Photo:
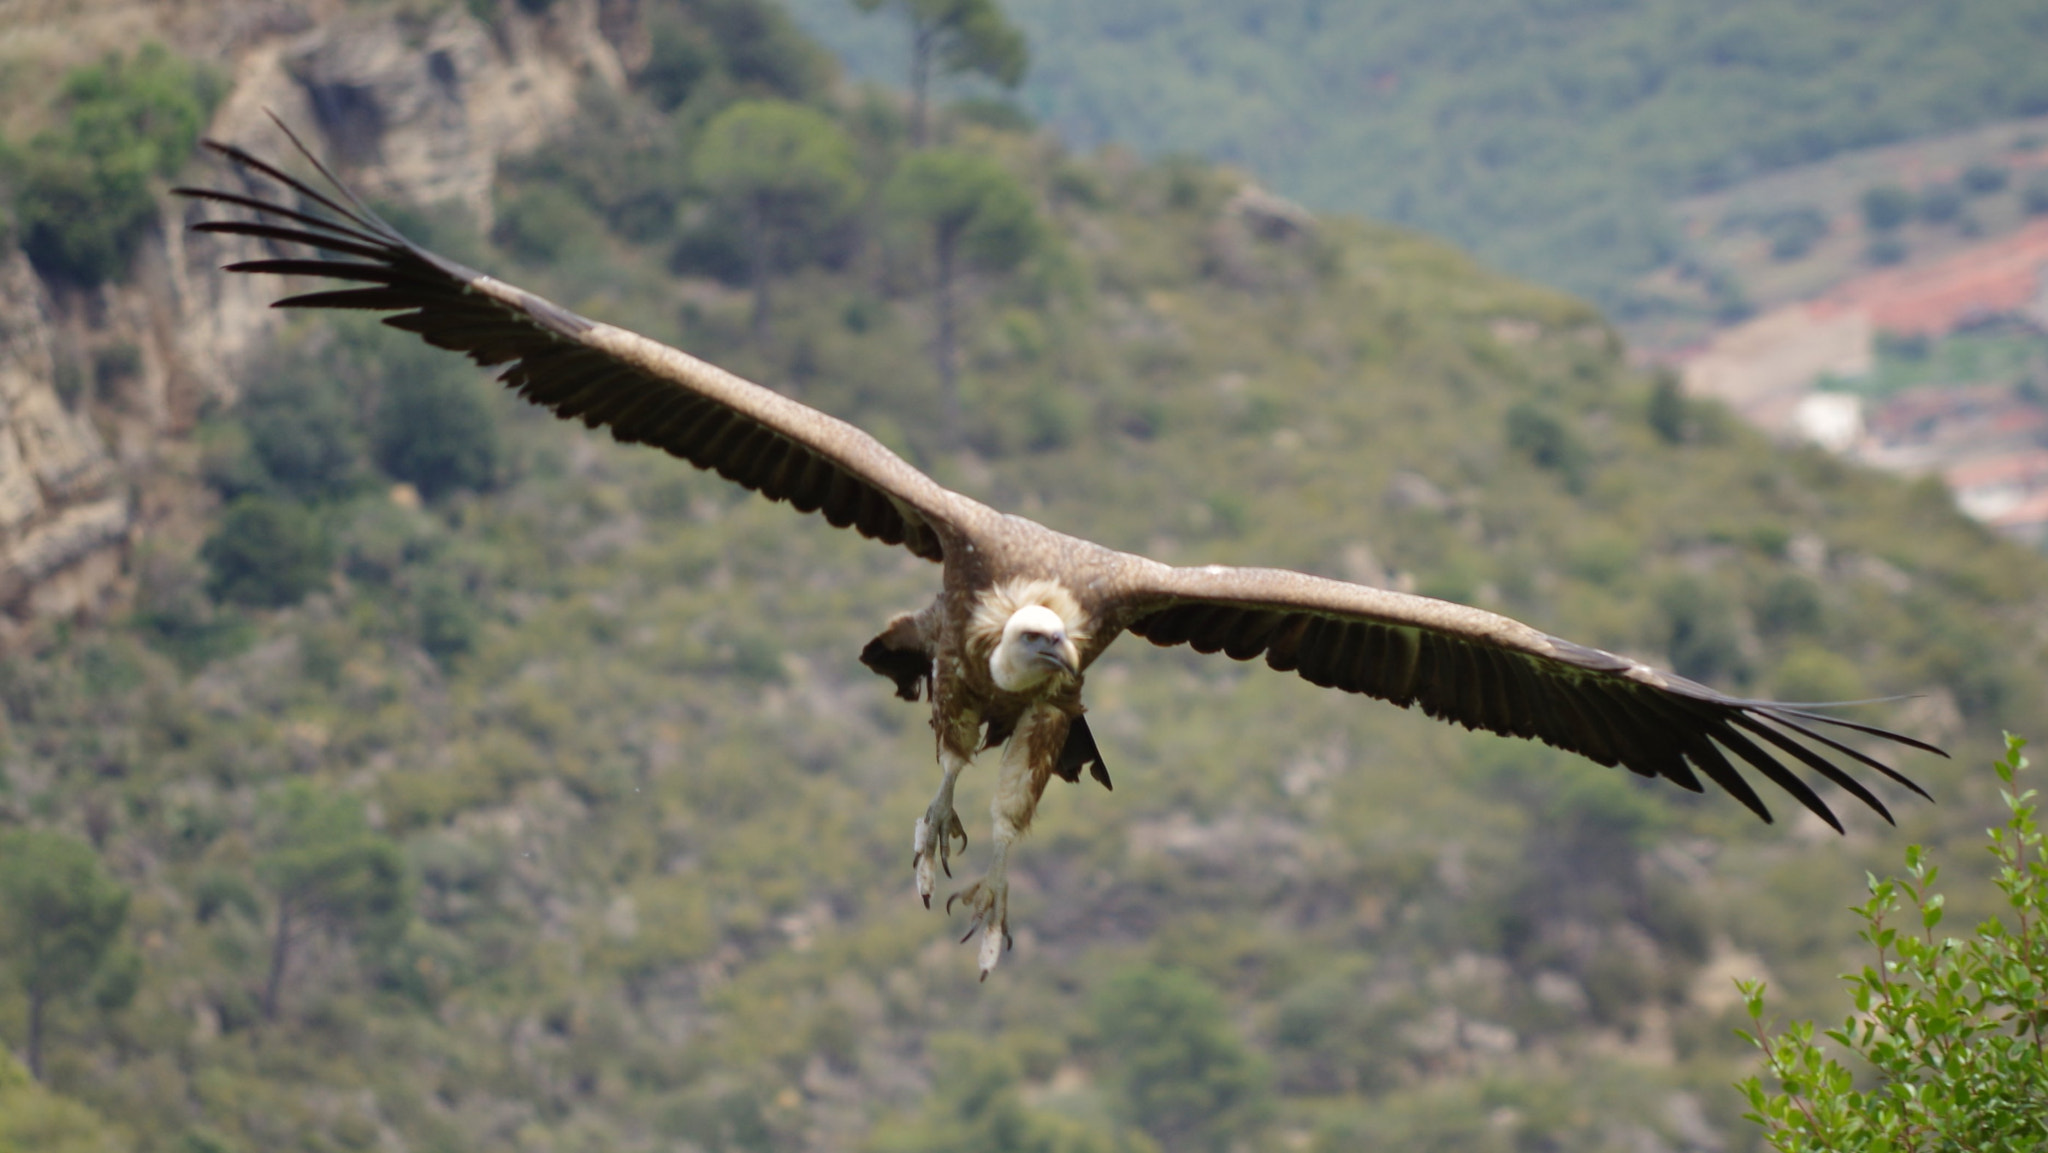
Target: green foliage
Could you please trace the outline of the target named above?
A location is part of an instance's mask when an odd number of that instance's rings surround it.
[[[690,24],[701,31],[702,42],[714,46],[720,77],[743,94],[803,101],[818,101],[826,94],[836,71],[836,63],[829,53],[801,33],[782,6],[769,0],[687,0],[680,6]],[[688,68],[671,58],[667,94],[676,94],[679,74]]]
[[[1886,232],[1899,228],[1913,216],[1918,205],[1912,192],[1900,186],[1887,184],[1869,188],[1862,194],[1860,205],[1866,226],[1875,232]]]
[[[291,904],[301,915],[344,928],[367,941],[390,941],[401,935],[410,915],[407,880],[402,856],[391,841],[371,830],[360,799],[332,795],[304,782],[293,782],[270,801],[268,847],[255,863],[258,877],[278,901]]]
[[[88,1107],[72,1099],[58,1095],[41,1087],[10,1054],[0,1049],[0,1153],[125,1153],[134,1147],[132,1141]]]
[[[935,71],[942,75],[978,74],[1006,88],[1015,88],[1022,80],[1030,62],[1025,34],[1009,22],[995,0],[853,0],[854,8],[868,14],[887,6],[901,13],[910,26],[911,39],[910,85],[913,97],[912,143],[921,147],[925,141],[929,83]]]
[[[499,210],[491,238],[519,260],[535,264],[550,264],[575,251],[592,249],[602,243],[603,226],[581,197],[564,187],[543,185],[518,191]]]
[[[368,457],[358,407],[343,382],[303,362],[259,370],[255,383],[234,412],[247,434],[248,448],[260,477],[260,490],[274,491],[299,501],[314,501],[344,496],[357,489],[364,477]],[[218,486],[230,497],[244,494],[253,487],[231,481]]]
[[[2002,164],[1980,162],[1969,165],[1962,174],[1961,186],[1969,195],[1978,197],[1992,195],[2005,189],[2010,181],[2011,171]]]
[[[1910,250],[1904,240],[1894,236],[1880,236],[1873,240],[1866,249],[1864,258],[1872,264],[1881,267],[1888,267],[1904,263],[1910,254]]]
[[[51,1000],[84,992],[98,978],[128,915],[130,892],[111,876],[90,844],[54,832],[30,829],[0,834],[0,954],[30,1002],[26,1056],[31,1072],[42,1076],[44,1012]]]
[[[932,1039],[932,1062],[937,1082],[920,1118],[880,1127],[864,1147],[870,1153],[950,1153],[960,1150],[994,1153],[1144,1153],[1155,1148],[1144,1136],[1030,1107],[1023,1097],[1020,1065],[1002,1041],[951,1034]]]
[[[378,465],[395,478],[411,484],[426,498],[433,501],[455,491],[488,489],[498,481],[503,457],[497,410],[474,371],[449,357],[418,364],[417,370],[387,379],[370,428],[371,451]]]
[[[1936,224],[1954,223],[1961,215],[1966,203],[1963,191],[1951,185],[1937,184],[1922,189],[1917,199],[1917,213],[1922,220]]]
[[[731,105],[706,126],[692,159],[696,178],[741,222],[755,291],[754,334],[758,342],[767,332],[770,280],[776,268],[786,268],[818,250],[817,239],[840,225],[857,203],[863,190],[851,140],[828,118],[816,110],[788,102],[744,101]]]
[[[2048,215],[2048,174],[2036,174],[2021,192],[2023,209],[2030,215]]]
[[[1225,1149],[1257,1130],[1267,1119],[1271,1110],[1269,1074],[1231,1026],[1222,997],[1212,985],[1187,970],[1140,966],[1116,972],[1094,995],[1093,1022],[1124,1114],[1169,1149]]]
[[[268,496],[244,496],[230,502],[217,527],[201,548],[201,556],[208,568],[207,591],[218,602],[276,609],[294,604],[325,581],[330,563],[329,548],[319,519],[308,507]]]
[[[574,247],[549,234],[551,230],[565,227],[609,269],[614,264],[588,235],[589,214],[594,210],[608,229],[625,240],[644,244],[667,238],[673,232],[677,210],[688,187],[683,138],[674,132],[647,132],[641,108],[599,86],[586,89],[572,130],[561,132],[537,150],[502,161],[500,188],[505,197],[497,239],[525,259],[546,263],[577,254]],[[663,5],[649,12],[651,30],[667,26],[662,16],[676,13]],[[547,191],[566,192],[571,203]]]
[[[1763,1024],[1765,987],[1754,981],[1742,985],[1757,1045],[1780,1091],[1772,1092],[1754,1075],[1740,1085],[1771,1146],[1781,1152],[1946,1149],[2019,1152],[2048,1144],[2048,915],[2048,874],[2035,789],[2018,789],[2016,775],[2027,767],[2022,739],[2007,734],[2005,757],[1995,764],[2009,818],[1989,833],[1997,886],[2007,911],[1984,920],[1965,938],[1940,933],[1948,899],[1933,889],[1939,872],[1917,844],[1905,852],[1906,877],[1869,878],[1870,901],[1852,910],[1866,925],[1859,935],[1874,951],[1874,960],[1846,979],[1856,1011],[1825,1037],[1867,1064],[1876,1081],[1858,1089],[1858,1076],[1816,1041],[1814,1024],[1800,1021],[1771,1032]]]
[[[1770,241],[1772,258],[1781,261],[1791,261],[1800,259],[1807,255],[1818,242],[1828,236],[1831,230],[1827,217],[1821,209],[1809,205],[1776,214],[1765,224],[1764,231]]]
[[[1024,33],[1009,22],[994,0],[905,0],[902,6],[908,10],[914,27],[921,36],[928,28],[937,42],[938,61],[943,71],[950,74],[978,73],[1006,88],[1015,88],[1023,79],[1029,64],[1028,46]],[[857,6],[871,11],[876,5],[874,0],[856,0]]]
[[[65,126],[39,135],[24,150],[15,184],[13,207],[22,247],[43,277],[88,288],[121,275],[157,213],[150,181],[171,175],[186,161],[219,93],[210,74],[152,42],[128,58],[109,56],[103,63],[72,71],[58,96]]]
[[[1578,492],[1584,487],[1592,458],[1581,441],[1559,417],[1536,403],[1522,402],[1509,409],[1505,417],[1505,435],[1509,447],[1523,454],[1538,467],[1559,474],[1569,491]]]
[[[744,205],[770,219],[775,227],[792,228],[805,221],[831,221],[851,208],[862,192],[851,142],[828,117],[813,109],[786,101],[737,101],[706,125],[692,159],[697,178],[714,196]]]
[[[418,620],[417,633],[421,648],[445,666],[471,651],[479,636],[482,620],[475,598],[452,573],[436,572],[422,582],[414,597]]]
[[[1592,296],[1611,309],[1648,309],[1664,302],[1634,289],[1639,272],[1684,260],[1689,242],[1667,213],[1665,201],[1846,151],[2048,111],[2048,85],[2037,66],[2047,35],[2030,0],[1888,10],[1881,19],[1863,0],[1739,0],[1703,6],[1689,0],[1500,3],[1495,0],[1379,0],[1371,4],[1277,6],[1246,0],[1104,5],[1080,0],[1008,0],[1005,6],[1031,37],[1035,64],[1022,101],[1082,148],[1120,140],[1153,155],[1180,152],[1227,159],[1315,208],[1366,213],[1453,238],[1492,265]],[[843,0],[793,0],[793,7],[867,76],[901,77],[903,49],[869,32]]]
[[[645,11],[644,21],[648,36],[649,57],[635,76],[635,81],[655,107],[664,112],[673,112],[685,102],[717,65],[715,49],[699,26],[684,17],[678,5],[650,5]]]
[[[1689,409],[1681,381],[1676,373],[1659,373],[1654,382],[1646,415],[1648,424],[1664,443],[1671,445],[1681,444],[1689,438]]]
[[[885,209],[898,219],[928,228],[940,246],[955,245],[970,262],[994,272],[1015,268],[1042,243],[1042,227],[1030,192],[993,157],[952,149],[930,149],[906,157],[892,175],[882,193]]]
[[[401,939],[412,917],[411,886],[402,851],[394,842],[370,829],[360,799],[328,794],[308,782],[293,782],[269,800],[267,848],[255,859],[255,874],[276,902],[270,967],[262,999],[264,1015],[275,1018],[292,950],[309,927],[348,937],[373,952],[389,949]]]
[[[1688,574],[1670,579],[1657,592],[1657,603],[1667,624],[1667,648],[1673,670],[1686,677],[1703,682],[1730,681],[1741,683],[1749,674],[1731,604],[1720,590]]]

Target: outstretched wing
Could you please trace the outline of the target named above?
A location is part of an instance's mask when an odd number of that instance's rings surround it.
[[[292,141],[339,194],[331,197],[231,144],[206,143],[241,169],[279,181],[301,199],[298,206],[218,189],[178,188],[181,195],[249,210],[255,218],[202,222],[195,229],[302,245],[320,251],[314,259],[255,259],[225,266],[228,271],[332,278],[365,286],[295,295],[275,302],[275,307],[359,309],[396,312],[383,323],[416,333],[433,345],[465,353],[483,367],[510,363],[499,378],[521,395],[561,416],[608,427],[620,441],[647,443],[802,511],[821,511],[827,520],[934,561],[943,560],[944,530],[979,506],[937,484],[866,433],[848,424],[653,340],[581,316],[414,245],[372,213],[293,137]]]
[[[1745,762],[1839,831],[1843,827],[1827,805],[1787,763],[1802,763],[1892,821],[1882,801],[1829,755],[1861,763],[1925,798],[1925,792],[1902,774],[1815,728],[1825,724],[1946,756],[1941,749],[1906,736],[1791,705],[1736,698],[1615,654],[1552,637],[1510,618],[1463,605],[1280,570],[1149,566],[1129,579],[1116,598],[1097,610],[1147,640],[1248,660],[1261,655],[1275,670],[1292,671],[1314,684],[1370,695],[1466,727],[1535,740],[1700,793],[1703,774],[1768,822],[1770,812],[1728,755]]]

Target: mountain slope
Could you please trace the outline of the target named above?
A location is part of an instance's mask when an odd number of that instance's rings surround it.
[[[995,1147],[1198,1147],[1741,1147],[1726,976],[1766,968],[1795,1010],[1831,987],[1848,941],[1829,916],[1901,839],[1975,838],[1989,795],[1965,765],[2041,708],[2040,560],[1988,538],[1931,490],[1860,473],[1815,453],[1783,454],[1625,367],[1614,335],[1585,304],[1490,273],[1443,245],[1385,226],[1327,219],[1305,233],[1252,228],[1234,176],[1194,164],[1075,159],[1049,138],[975,129],[965,142],[1026,180],[1054,238],[1018,275],[974,280],[966,330],[967,451],[944,449],[921,247],[870,216],[836,261],[789,270],[766,345],[749,345],[749,295],[701,269],[707,204],[689,168],[693,133],[737,92],[711,85],[665,114],[643,89],[593,97],[571,129],[506,171],[492,240],[449,214],[390,206],[421,238],[580,310],[673,340],[872,429],[953,486],[1058,528],[1177,562],[1275,563],[1474,601],[1582,641],[1644,654],[1720,685],[1796,699],[1926,693],[1867,713],[1959,751],[1904,764],[1941,802],[1894,801],[1903,831],[1860,815],[1844,840],[1795,820],[1763,827],[1726,798],[1693,796],[1229,662],[1124,641],[1090,675],[1091,718],[1119,787],[1056,787],[1016,861],[1015,951],[983,986],[953,920],[918,907],[902,847],[935,781],[924,717],[854,659],[887,617],[930,596],[936,570],[689,470],[522,409],[449,359],[375,325],[296,322],[147,483],[219,501],[198,536],[164,531],[136,551],[137,612],[115,624],[44,629],[0,668],[0,823],[58,828],[89,840],[134,894],[125,941],[141,960],[134,994],[61,1004],[48,1049],[50,1081],[152,1150]],[[295,788],[361,807],[337,845],[396,844],[410,885],[399,931],[336,913],[299,938],[266,1016]],[[223,580],[255,509],[284,507],[325,530],[308,588]],[[429,413],[495,453],[427,481],[393,412]],[[889,110],[819,101],[881,172],[902,153]],[[682,205],[658,217],[628,212],[650,171]],[[1202,1053],[1162,1088],[1138,1076],[1158,1052]],[[0,995],[0,1038],[22,1043],[21,998]],[[962,812],[976,812],[987,766],[963,778]],[[1161,1006],[1134,1042],[1131,1004]]]
[[[1404,222],[1452,239],[1511,272],[1593,296],[1628,320],[1633,275],[1686,256],[1686,239],[1663,208],[1666,200],[1852,149],[2048,110],[2048,87],[2035,63],[2048,45],[2048,12],[2032,0],[1927,6],[1867,0],[1804,4],[1765,0],[1705,6],[1680,0],[1567,0],[1263,4],[1252,0],[1099,4],[1055,0],[1015,0],[1003,6],[1031,38],[1034,65],[1018,100],[1076,143],[1122,142],[1151,154],[1186,152],[1242,166],[1307,204]],[[793,11],[864,74],[900,84],[906,34],[890,21],[861,16],[846,0],[792,0]]]

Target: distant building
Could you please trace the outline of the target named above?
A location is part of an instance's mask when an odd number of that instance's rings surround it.
[[[1835,392],[1811,392],[1800,398],[1792,412],[1793,431],[1802,439],[1838,454],[1853,451],[1864,439],[1866,433],[1862,399],[1854,394]]]
[[[1922,265],[1877,271],[1844,283],[1817,300],[1784,307],[1723,332],[1683,366],[1687,394],[1722,400],[1753,424],[1782,439],[1806,441],[1888,471],[1942,476],[1963,512],[2018,540],[2048,548],[2048,411],[2007,382],[1934,386],[1904,391],[1873,405],[1847,393],[1818,391],[1825,378],[1852,380],[1872,371],[1875,333],[1939,338],[1987,321],[2018,319],[2048,332],[2048,221],[2039,221],[2008,235]]]
[[[2030,519],[2029,505],[2039,505],[2048,494],[2048,449],[2036,447],[2000,455],[1974,458],[1948,467],[1941,473],[1962,511],[1976,519],[1993,524],[2016,513],[2022,513],[2022,520]]]
[[[1985,520],[1988,524],[2002,535],[2038,549],[2048,548],[2048,490],[2037,493]]]

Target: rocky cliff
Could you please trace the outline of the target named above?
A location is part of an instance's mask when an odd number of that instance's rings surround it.
[[[0,67],[51,82],[19,85],[0,119],[16,140],[61,111],[23,103],[46,98],[69,68],[152,39],[214,67],[229,83],[206,134],[278,153],[285,145],[268,116],[280,117],[370,196],[426,204],[454,203],[488,224],[492,183],[500,157],[536,145],[572,115],[584,85],[619,87],[640,36],[638,0],[558,0],[550,5],[277,3],[255,0],[201,5],[133,0],[78,4],[0,0]],[[272,287],[215,274],[219,263],[249,255],[184,229],[203,210],[165,196],[159,225],[121,282],[90,291],[45,284],[17,248],[0,249],[0,643],[33,618],[100,613],[122,603],[130,551],[152,529],[178,521],[200,497],[182,443],[203,405],[233,402],[237,374],[266,341],[279,316],[266,308]],[[233,178],[196,156],[187,176],[207,183]]]

